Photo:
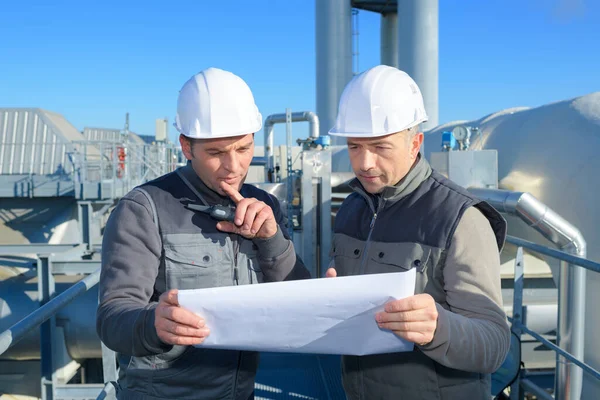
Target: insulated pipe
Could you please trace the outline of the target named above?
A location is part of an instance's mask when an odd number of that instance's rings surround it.
[[[381,64],[398,68],[398,15],[395,13],[390,13],[388,14],[382,14],[381,17],[380,40],[381,44],[381,57],[380,55]]]
[[[352,9],[350,0],[315,0],[316,82],[316,111],[321,120],[321,135],[324,136],[335,124],[340,96],[345,86],[352,78]],[[344,138],[332,137],[332,145],[345,143]]]
[[[478,198],[487,202],[499,211],[518,216],[565,252],[584,258],[587,254],[587,247],[585,239],[579,230],[529,193],[515,192],[490,189],[470,188],[469,191]],[[560,261],[560,273],[558,293],[558,322],[557,343],[561,348],[580,360],[584,360],[585,307],[586,285],[586,272],[584,268]],[[582,390],[583,371],[573,363],[557,355],[555,399],[575,400],[580,398]]]
[[[428,121],[422,124],[423,132],[438,125],[438,108],[439,42],[438,33],[439,27],[438,23],[439,7],[438,0],[397,0],[398,32],[398,68],[406,72],[415,80],[423,95],[425,108],[429,117]]]
[[[279,114],[274,114],[270,115],[265,119],[264,126],[264,157],[266,158],[265,179],[268,183],[268,171],[273,169],[274,136],[274,125],[278,123],[286,123],[286,113],[281,113]],[[309,138],[318,138],[320,134],[319,131],[319,118],[314,112],[308,111],[302,112],[293,112],[291,116],[292,118],[292,122],[300,122],[305,121],[309,122]]]

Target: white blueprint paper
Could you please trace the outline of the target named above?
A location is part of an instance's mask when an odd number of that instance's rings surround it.
[[[380,329],[375,321],[375,314],[383,309],[384,303],[413,295],[416,277],[415,268],[405,272],[317,279],[179,291],[178,299],[181,306],[194,312],[204,318],[211,333],[199,347],[278,352],[359,355],[363,355],[413,350],[413,344],[399,338],[389,331]]]

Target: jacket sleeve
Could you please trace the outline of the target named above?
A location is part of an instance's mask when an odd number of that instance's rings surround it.
[[[97,333],[104,344],[109,348],[119,353],[132,356],[143,356],[162,353],[173,347],[163,343],[158,337],[154,325],[156,302],[151,301],[160,261],[161,249],[161,240],[148,201],[143,193],[134,190],[119,201],[109,218],[103,235],[101,275],[99,285],[99,303],[96,322]]]
[[[510,331],[502,304],[499,253],[494,234],[488,221],[478,209],[470,207],[465,212],[456,229],[448,252],[443,272],[445,293],[447,297],[444,306],[437,304],[438,315],[437,328],[432,342],[419,348],[428,356],[441,364],[455,369],[483,373],[491,373],[498,369],[503,362],[510,346]]]
[[[266,239],[254,239],[253,241],[258,248],[260,266],[267,282],[289,280],[310,279],[310,274],[300,257],[296,253],[293,243],[288,234],[287,221],[281,210],[278,200],[270,194],[266,202],[272,209],[276,220],[278,224],[278,231],[273,237]]]

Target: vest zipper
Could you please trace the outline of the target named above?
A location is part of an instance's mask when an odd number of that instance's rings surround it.
[[[238,361],[236,371],[234,377],[234,382],[233,386],[232,399],[236,399],[236,395],[238,379],[240,369],[242,358],[242,351],[238,351]]]
[[[234,285],[239,285],[239,278],[238,257],[240,245],[239,244],[239,237],[233,233],[232,237],[232,241],[234,257],[233,274],[233,281]],[[232,399],[236,399],[236,394],[237,388],[238,378],[240,370],[242,358],[242,353],[243,352],[239,351],[237,364],[235,373],[233,379],[234,379],[233,386]]]
[[[233,284],[235,285],[239,285],[239,274],[238,261],[239,245],[238,238],[236,235],[232,235],[232,241],[234,257],[233,274]]]

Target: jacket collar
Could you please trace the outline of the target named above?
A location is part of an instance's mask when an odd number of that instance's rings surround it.
[[[379,193],[375,195],[368,193],[357,178],[350,181],[349,186],[356,192],[366,198],[371,206],[374,210],[379,207],[374,207],[373,204],[383,204],[389,206],[407,196],[416,190],[418,186],[428,178],[431,174],[432,170],[428,162],[419,154],[418,159],[406,176],[393,186],[387,186]]]
[[[230,205],[234,202],[229,197],[221,195],[208,187],[195,172],[190,161],[184,166],[180,167],[179,171],[189,183],[202,197],[210,205]],[[194,200],[199,203],[203,203],[196,195],[194,195]]]

